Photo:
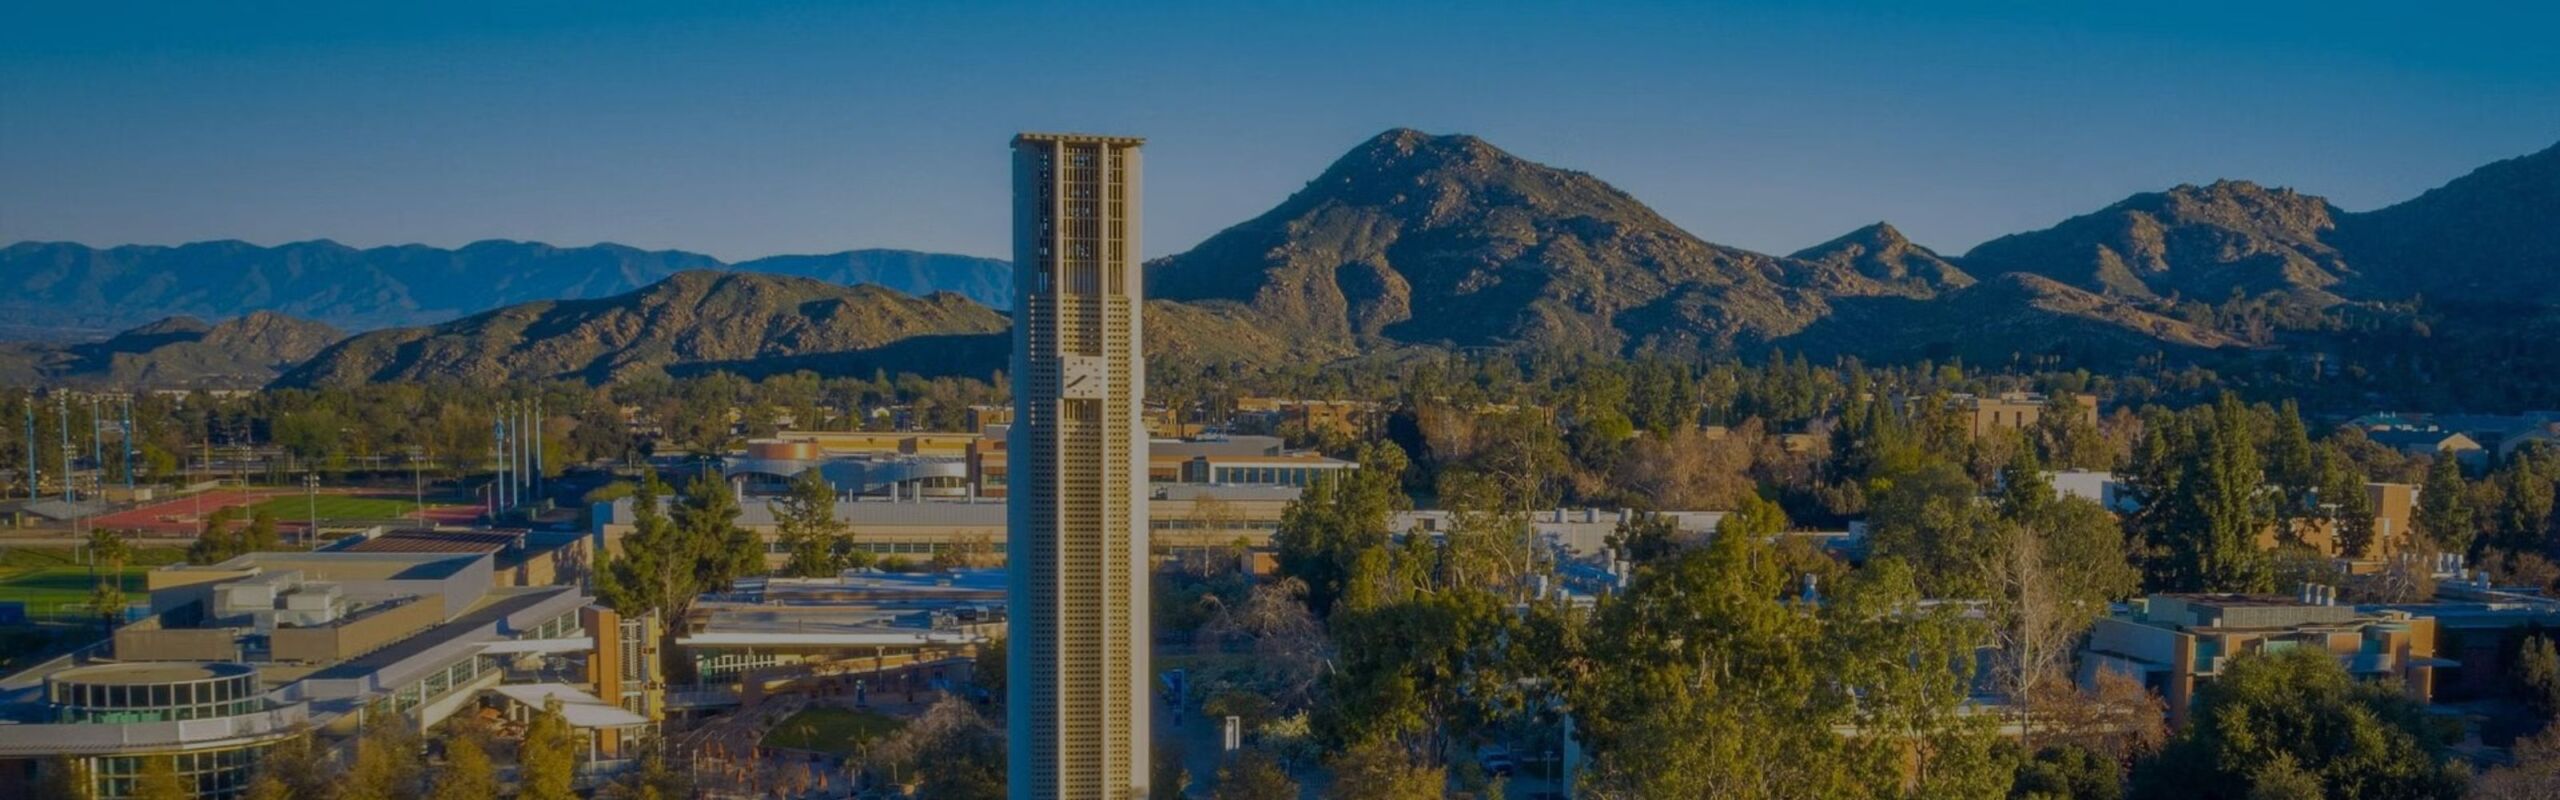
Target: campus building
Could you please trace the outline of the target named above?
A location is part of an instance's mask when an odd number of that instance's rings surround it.
[[[956,686],[967,672],[964,663],[983,643],[1004,638],[1006,627],[1006,576],[1003,570],[983,569],[931,574],[859,572],[828,578],[752,578],[741,581],[734,590],[701,598],[678,631],[674,642],[707,687],[768,691],[838,676],[858,676],[922,665],[942,673],[945,686]],[[691,699],[693,707],[735,700],[733,696]]]
[[[2459,662],[2438,657],[2437,620],[2422,608],[2366,608],[2337,604],[2333,587],[2309,586],[2296,595],[2157,594],[2133,602],[2126,611],[2096,621],[2080,656],[2080,679],[2087,684],[2104,670],[2136,678],[2164,698],[2173,725],[2184,726],[2199,683],[2215,679],[2230,660],[2244,654],[2306,648],[2328,653],[2359,678],[2396,680],[2415,699],[2423,703],[2432,699],[2436,670],[2459,666]]]
[[[635,642],[654,641],[652,620],[633,630],[571,585],[516,585],[498,569],[504,546],[464,535],[451,550],[420,541],[387,549],[250,553],[215,564],[167,566],[147,572],[150,616],[116,629],[103,645],[45,663],[0,680],[0,764],[0,797],[25,796],[52,771],[73,764],[100,800],[125,799],[148,760],[169,757],[198,798],[232,798],[242,794],[261,754],[281,740],[308,735],[333,749],[357,734],[361,720],[389,713],[422,731],[458,711],[498,702],[500,686],[556,682],[597,713],[581,714],[594,761],[617,758],[620,744],[652,726],[651,671],[616,668],[604,677],[590,671]],[[607,689],[612,701],[599,699],[570,680]]]
[[[1955,409],[1965,416],[1970,432],[1977,437],[1991,432],[2026,429],[2038,425],[2053,399],[2044,394],[2029,392],[2004,392],[1993,395],[1956,394],[1949,398]],[[2068,398],[2073,412],[2083,423],[2094,426],[2098,418],[2097,397],[2087,394],[2074,394]]]

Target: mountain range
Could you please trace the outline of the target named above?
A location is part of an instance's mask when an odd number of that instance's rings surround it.
[[[215,324],[190,316],[171,317],[140,326],[102,341],[72,344],[43,342],[0,343],[0,384],[23,386],[42,384],[91,387],[239,388],[263,385],[341,339],[345,333],[327,325],[263,310]]]
[[[451,249],[412,245],[360,249],[321,239],[266,247],[235,241],[100,248],[61,242],[22,242],[0,249],[0,312],[20,325],[110,331],[168,315],[226,318],[258,311],[274,311],[352,329],[435,323],[516,303],[606,297],[639,289],[683,270],[719,269],[792,275],[846,283],[878,284],[912,294],[952,291],[1001,310],[1011,303],[1011,268],[1002,260],[898,250],[855,250],[832,254],[776,256],[728,264],[706,255],[672,250],[646,250],[608,243],[577,248],[491,239]]]
[[[2341,348],[2337,332],[2349,327],[2464,328],[2473,339],[2494,339],[2502,324],[2539,331],[2560,315],[2560,146],[2487,166],[2409,201],[2350,214],[2311,194],[2235,180],[2143,193],[2043,229],[1996,238],[1960,255],[1937,254],[1881,221],[1785,256],[1705,242],[1599,178],[1522,159],[1475,137],[1394,129],[1362,142],[1272,209],[1147,266],[1149,350],[1162,365],[1293,365],[1415,348],[1494,348],[1544,352],[1754,354],[1772,349],[1883,360],[1960,357],[1977,363],[2027,355],[2096,368],[2140,358]],[[878,250],[726,263],[683,252],[487,241],[450,251],[415,246],[358,250],[320,241],[267,248],[222,241],[170,248],[21,244],[0,250],[0,270],[21,291],[0,307],[25,319],[279,310],[367,331],[320,350],[280,379],[292,386],[378,380],[612,379],[648,371],[918,371],[987,375],[1002,367],[1004,318],[988,306],[1011,293],[1009,269],[997,260]],[[43,375],[97,374],[99,358],[59,355]]]

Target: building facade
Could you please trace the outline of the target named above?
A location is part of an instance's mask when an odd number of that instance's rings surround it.
[[[1008,591],[1014,613],[1008,656],[1009,793],[1015,800],[1137,798],[1147,796],[1149,731],[1148,546],[1140,259],[1140,138],[1025,133],[1013,139],[1016,296],[1012,361],[1014,420],[1009,429]]]

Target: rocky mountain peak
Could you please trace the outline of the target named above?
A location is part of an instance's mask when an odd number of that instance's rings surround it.
[[[1971,285],[1975,278],[1938,254],[1913,242],[1888,223],[1880,221],[1793,254],[1790,258],[1826,267],[1835,272],[1854,273],[1877,284],[1865,288],[1852,281],[1838,281],[1834,292],[1855,295],[1877,294],[1926,296],[1948,289]]]
[[[1631,196],[1589,175],[1525,160],[1472,136],[1430,134],[1402,128],[1381,133],[1354,147],[1282,205],[1149,267],[1150,292],[1166,299],[1244,303],[1282,329],[1336,341],[1381,338],[1412,343],[1511,344],[1611,350],[1631,341],[1619,315],[1648,329],[1667,316],[1711,326],[1692,340],[1724,340],[1750,328],[1783,329],[1799,324],[1805,311],[1789,265],[1776,258],[1706,243],[1675,226]],[[1736,314],[1708,308],[1731,304]]]

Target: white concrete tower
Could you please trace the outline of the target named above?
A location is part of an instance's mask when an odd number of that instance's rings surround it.
[[[1014,137],[1014,344],[1011,367],[1015,416],[1008,438],[1010,603],[1008,669],[1009,794],[1013,800],[1135,800],[1146,797],[1149,773],[1149,600],[1140,241],[1140,138],[1026,133]]]

